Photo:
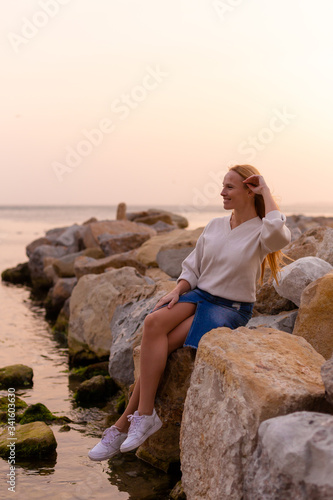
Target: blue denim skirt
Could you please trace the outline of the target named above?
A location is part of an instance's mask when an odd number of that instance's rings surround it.
[[[183,302],[192,303],[197,305],[193,321],[183,346],[189,346],[197,349],[200,340],[204,334],[215,328],[222,327],[227,327],[231,329],[235,329],[240,326],[245,326],[250,319],[252,315],[254,303],[233,301],[212,295],[205,291],[198,288],[185,293],[180,296],[178,302]]]

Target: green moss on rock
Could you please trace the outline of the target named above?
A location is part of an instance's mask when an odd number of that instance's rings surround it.
[[[15,435],[16,440],[10,441],[7,428],[0,434],[0,456],[7,458],[10,452],[10,447],[7,445],[12,443],[12,447],[15,451],[15,456],[16,460],[31,458],[40,458],[49,457],[50,454],[54,452],[57,446],[56,440],[52,431],[44,422],[34,422],[16,426]]]
[[[0,368],[0,389],[17,388],[25,388],[33,386],[32,378],[33,380],[33,372],[32,368],[22,364],[15,364]]]
[[[7,415],[9,400],[7,396],[4,396],[0,398],[0,423],[4,423],[8,421],[8,415]],[[19,419],[23,412],[26,407],[28,406],[27,403],[17,396],[15,396],[15,409],[16,419]]]

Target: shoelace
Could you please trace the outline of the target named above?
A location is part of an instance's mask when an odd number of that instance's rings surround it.
[[[108,444],[110,443],[112,438],[115,437],[116,437],[116,435],[119,431],[114,427],[109,427],[111,428],[107,428],[103,433],[102,438],[102,442],[106,444]]]
[[[128,435],[130,435],[136,432],[136,430],[139,424],[142,420],[143,419],[143,415],[136,415],[132,414],[127,416],[128,420],[130,423],[130,427],[128,433]]]

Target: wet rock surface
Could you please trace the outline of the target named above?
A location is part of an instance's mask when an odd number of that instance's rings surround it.
[[[15,364],[0,368],[0,389],[17,388],[22,388],[31,387],[33,383],[33,372],[32,368],[22,364]]]

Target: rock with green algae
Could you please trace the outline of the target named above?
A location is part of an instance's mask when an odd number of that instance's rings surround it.
[[[41,403],[37,403],[31,405],[26,409],[21,417],[17,421],[21,424],[26,424],[31,422],[40,421],[47,423],[58,423],[62,424],[62,423],[72,421],[68,417],[64,416],[58,417],[51,413],[45,405]]]
[[[75,395],[75,400],[80,404],[88,405],[97,403],[105,401],[108,397],[113,395],[118,391],[118,387],[110,377],[105,377],[101,375],[97,375],[81,383]]]
[[[34,422],[22,425],[18,424],[15,428],[15,440],[11,441],[9,438],[7,427],[0,435],[0,457],[8,457],[11,449],[8,445],[12,443],[12,445],[15,449],[16,460],[31,458],[42,458],[47,457],[55,451],[57,444],[53,431],[43,422]]]
[[[7,422],[8,418],[7,410],[12,408],[8,405],[12,402],[8,399],[13,399],[6,396],[4,396],[0,398],[0,423],[2,423]],[[20,417],[24,411],[27,407],[27,403],[17,396],[15,394],[15,415],[16,419],[20,418]]]
[[[1,277],[3,281],[9,282],[13,284],[18,284],[31,285],[31,280],[29,268],[28,266],[28,262],[24,262],[26,263],[21,263],[17,265],[17,266],[13,268],[9,268],[5,270],[1,273]]]
[[[22,364],[16,364],[14,365],[10,365],[0,368],[0,389],[17,388],[22,388],[31,387],[33,384],[32,380],[33,378],[33,372],[32,368]]]

